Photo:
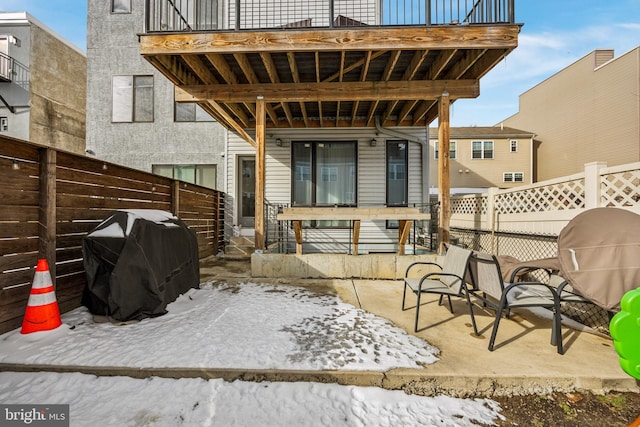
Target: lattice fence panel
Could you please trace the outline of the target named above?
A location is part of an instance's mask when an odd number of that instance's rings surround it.
[[[604,175],[601,178],[601,206],[617,207],[632,206],[636,206],[640,201],[640,170],[636,170],[626,171]]]
[[[500,214],[506,214],[540,212],[584,208],[585,206],[585,198],[584,179],[578,179],[545,186],[505,193],[498,194],[496,198],[496,209]]]
[[[460,197],[452,198],[451,199],[450,209],[452,214],[487,214],[488,199],[487,195],[468,195]]]

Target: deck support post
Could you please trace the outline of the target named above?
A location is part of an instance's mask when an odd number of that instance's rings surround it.
[[[450,144],[450,98],[446,89],[438,101],[438,182],[439,188],[438,192],[439,206],[438,240],[440,253],[444,252],[444,244],[450,242],[450,156],[449,148]]]
[[[264,207],[265,185],[265,157],[266,135],[266,112],[264,97],[258,96],[256,102],[256,133],[255,137],[256,145],[255,199],[255,232],[254,237],[256,250],[265,250],[265,222]]]

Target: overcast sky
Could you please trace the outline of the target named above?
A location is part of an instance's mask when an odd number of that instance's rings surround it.
[[[480,98],[459,100],[452,106],[451,125],[456,126],[492,126],[517,112],[519,95],[594,50],[601,48],[614,48],[616,57],[640,45],[640,0],[516,0],[516,22],[523,24],[518,47],[480,81]],[[25,11],[86,52],[86,27],[87,1],[73,0],[2,0],[0,11]]]

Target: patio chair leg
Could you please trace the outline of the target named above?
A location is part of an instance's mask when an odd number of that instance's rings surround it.
[[[505,301],[501,300],[498,307],[496,314],[496,318],[495,318],[491,336],[488,347],[489,351],[493,351],[494,347],[494,343],[496,338],[499,325],[500,322]]]
[[[407,284],[408,283],[404,282],[403,300],[402,301],[402,311],[404,311],[406,310],[405,305],[406,296]]]
[[[416,315],[415,319],[414,332],[418,332],[418,326],[419,312],[420,306],[421,292],[418,292],[417,295]]]
[[[453,310],[450,296],[448,295],[447,295],[449,307],[450,309],[450,311],[453,315]]]
[[[561,326],[561,317],[560,306],[559,301],[555,301],[555,310],[553,318],[552,333],[552,346],[554,343],[557,347],[557,352],[562,355],[563,353],[562,333]]]
[[[465,292],[466,297],[468,306],[469,306],[470,313],[472,324],[474,331],[475,336],[479,336],[479,335],[474,315],[473,310],[473,306],[471,302],[469,294]]]

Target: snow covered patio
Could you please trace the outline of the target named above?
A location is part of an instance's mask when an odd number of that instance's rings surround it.
[[[85,307],[63,315],[62,321],[69,327],[38,337],[34,334],[23,336],[16,330],[0,336],[0,370],[79,372],[100,375],[123,375],[139,378],[158,376],[171,378],[198,377],[231,380],[310,381],[383,387],[420,395],[485,396],[519,393],[583,390],[600,391],[640,391],[637,382],[622,371],[610,339],[563,326],[566,355],[558,355],[550,341],[549,320],[526,313],[515,314],[501,325],[494,353],[486,349],[493,319],[492,314],[478,309],[477,319],[481,337],[473,336],[469,317],[462,301],[454,301],[455,317],[432,298],[424,308],[421,324],[430,326],[418,334],[411,334],[415,311],[401,312],[402,282],[387,280],[368,280],[256,279],[249,277],[249,261],[209,257],[201,263],[201,288],[184,295],[169,306],[167,315],[126,325],[95,323]]]

